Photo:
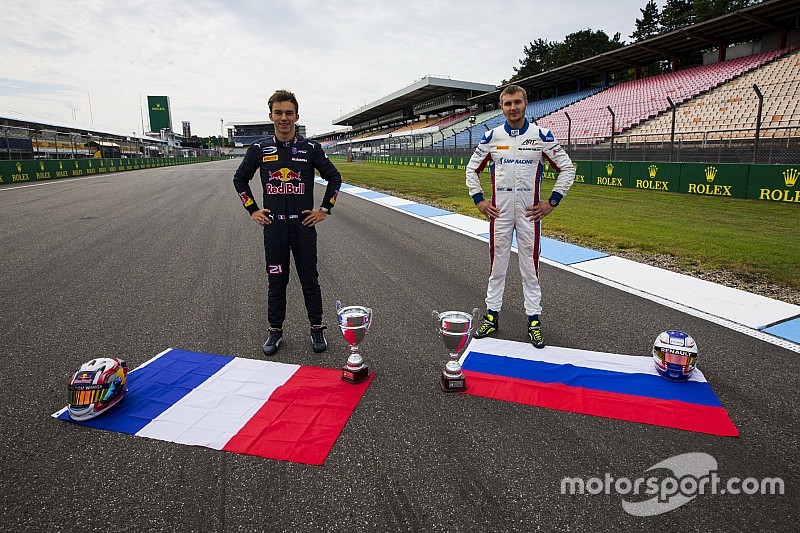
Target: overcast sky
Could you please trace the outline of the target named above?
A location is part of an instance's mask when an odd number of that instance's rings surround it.
[[[174,130],[181,132],[181,121],[190,121],[193,135],[220,135],[221,122],[266,120],[268,96],[278,87],[294,90],[300,102],[300,121],[311,135],[342,129],[331,122],[343,115],[405,87],[428,75],[495,85],[512,76],[527,44],[538,38],[561,42],[566,35],[584,29],[603,30],[610,36],[619,31],[627,43],[646,0],[568,0],[541,2],[534,0],[441,0],[437,1],[359,0],[245,0],[143,1],[80,0],[2,0],[3,30],[0,34],[0,116],[15,112],[66,121],[75,120],[114,132],[142,132],[142,115],[148,127],[146,95],[169,95]]]

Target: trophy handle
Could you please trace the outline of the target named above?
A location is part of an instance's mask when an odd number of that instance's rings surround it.
[[[339,300],[337,300],[335,306],[337,314],[338,314],[342,307],[341,301]]]
[[[439,334],[441,326],[439,315],[440,314],[438,310],[433,310],[431,315],[436,324],[435,330],[434,331],[438,334]]]
[[[373,314],[373,312],[372,308],[366,308],[367,312],[367,328],[369,328],[372,322]]]
[[[474,307],[472,314],[473,320],[470,328],[470,332],[474,331],[482,317],[482,313],[480,309],[476,307],[475,309]]]

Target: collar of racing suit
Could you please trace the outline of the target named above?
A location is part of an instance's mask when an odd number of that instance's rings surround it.
[[[294,136],[292,140],[286,141],[282,141],[278,140],[276,135],[273,135],[273,142],[276,146],[289,147],[294,144],[296,144],[298,140],[298,136]]]
[[[511,136],[515,136],[524,134],[527,130],[529,126],[529,123],[525,117],[523,127],[519,129],[512,129],[506,120],[504,124],[504,128],[506,132]]]

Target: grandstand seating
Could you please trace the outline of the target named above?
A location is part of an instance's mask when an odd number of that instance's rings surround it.
[[[430,126],[437,126],[441,128],[444,128],[459,121],[475,114],[472,110],[468,110],[463,112],[459,113],[452,114],[442,118],[436,123]]]
[[[612,108],[616,114],[615,124],[616,132],[621,132],[656,116],[670,108],[666,98],[670,97],[676,105],[722,84],[778,57],[784,51],[770,51],[754,55],[687,69],[623,83],[614,86],[569,106],[558,112],[542,117],[539,124],[551,129],[558,139],[568,139],[568,121],[565,112],[569,114],[572,120],[571,138],[587,144],[598,142],[611,136],[612,119],[608,107]]]
[[[428,127],[433,125],[438,122],[442,121],[441,117],[431,117],[415,121],[401,127],[394,129],[392,133],[398,133],[407,132]]]
[[[475,125],[470,127],[467,120],[460,122],[467,126],[459,129],[457,124],[453,125],[453,134],[447,135],[443,139],[436,143],[436,147],[440,148],[444,145],[466,147],[470,144],[470,137],[472,144],[477,143],[485,131],[501,125],[505,119],[501,110],[494,110],[477,116]],[[601,89],[593,88],[582,91],[547,99],[529,102],[526,111],[526,116],[531,120],[536,122],[541,117],[552,113],[567,106],[597,93]],[[454,134],[457,139],[449,139]]]
[[[706,140],[711,130],[727,130],[730,138],[753,138],[757,102],[752,87],[755,82],[765,95],[761,136],[797,136],[800,129],[800,51],[783,49],[756,54],[623,83],[610,87],[592,89],[548,99],[530,102],[525,114],[531,120],[554,131],[556,138],[565,143],[570,136],[574,145],[602,143],[611,136],[611,119],[609,105],[616,114],[616,138],[629,137],[631,141],[663,142],[671,127],[671,113],[667,96],[678,106],[676,128],[681,140]],[[501,124],[505,120],[500,109],[494,109],[478,113],[467,110],[442,118],[433,117],[401,126],[391,126],[357,135],[352,141],[365,141],[371,151],[416,149],[453,150],[471,149],[485,131]],[[573,124],[569,135],[565,111],[569,113]],[[332,147],[341,141],[331,140],[325,147]],[[351,147],[349,139],[339,146]],[[473,115],[475,120],[473,125],[468,121]],[[416,133],[424,127],[424,133]]]
[[[764,104],[762,114],[761,135],[769,137],[785,137],[799,133],[789,128],[800,128],[800,51],[795,51],[745,74],[705,94],[692,99],[677,107],[675,129],[681,141],[702,141],[732,138],[754,138],[757,122],[758,100],[752,85],[757,84],[764,97]],[[671,132],[672,113],[669,111],[625,133],[622,137],[630,137],[632,141],[644,142],[662,139]]]
[[[259,134],[255,136],[234,136],[233,140],[235,145],[241,144],[243,146],[248,146],[262,138]]]

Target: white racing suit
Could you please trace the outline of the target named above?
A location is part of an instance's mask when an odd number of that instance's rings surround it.
[[[474,152],[466,168],[466,183],[476,204],[484,199],[479,175],[488,163],[490,169],[492,189],[491,203],[499,209],[499,217],[490,219],[490,269],[486,301],[487,309],[499,312],[502,306],[506,273],[515,229],[526,315],[538,315],[541,311],[541,291],[539,281],[539,266],[541,222],[532,222],[526,216],[525,208],[539,203],[542,171],[546,160],[559,173],[550,198],[560,201],[574,182],[575,172],[572,161],[550,131],[526,121],[522,129],[514,130],[506,123],[486,132]]]

